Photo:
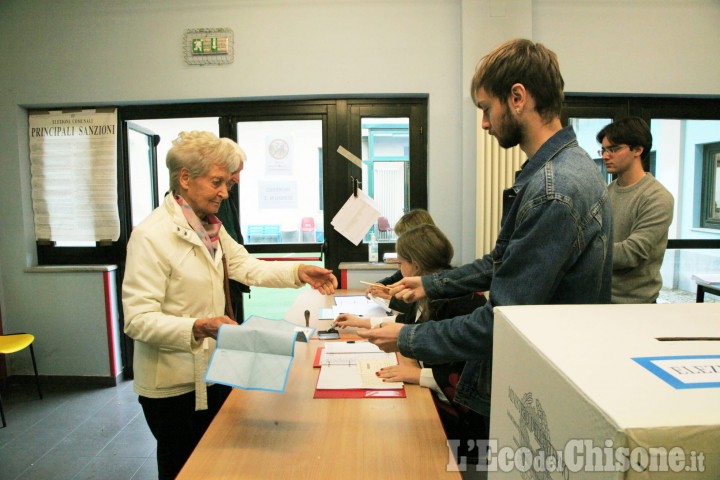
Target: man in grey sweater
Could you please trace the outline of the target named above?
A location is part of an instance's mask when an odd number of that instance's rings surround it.
[[[668,230],[673,218],[674,199],[667,189],[649,173],[643,165],[649,157],[652,145],[652,135],[646,122],[638,117],[629,117],[614,122],[604,127],[595,137],[602,147],[598,153],[602,156],[608,172],[618,176],[608,187],[613,217],[613,242],[612,303],[655,303],[663,283],[660,271],[668,239]]]

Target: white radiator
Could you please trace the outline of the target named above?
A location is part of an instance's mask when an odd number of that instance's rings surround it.
[[[482,110],[477,110],[477,123],[478,127],[476,153],[477,176],[476,215],[476,257],[479,258],[492,250],[499,231],[502,208],[502,191],[513,184],[515,173],[526,159],[525,155],[518,146],[510,149],[501,148],[496,139],[481,128]]]
[[[374,162],[374,198],[380,208],[381,214],[387,218],[392,228],[395,224],[404,213],[405,179],[405,166],[404,162]],[[381,238],[377,239],[386,239],[380,231]],[[386,237],[390,238],[391,234]]]

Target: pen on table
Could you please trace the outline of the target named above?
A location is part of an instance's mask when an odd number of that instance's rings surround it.
[[[386,285],[381,284],[377,283],[367,282],[363,281],[359,281],[359,283],[364,284],[370,286],[386,289],[390,290],[388,289],[390,288]]]
[[[306,327],[309,327],[309,320],[310,314],[309,310],[305,310],[304,313]]]

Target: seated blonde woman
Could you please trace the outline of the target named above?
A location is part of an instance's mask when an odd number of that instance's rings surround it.
[[[396,246],[400,270],[402,276],[413,276],[426,275],[451,268],[450,264],[454,254],[452,244],[437,226],[428,224],[421,224],[406,231],[398,238]],[[419,323],[431,320],[440,320],[466,314],[485,304],[485,297],[479,293],[451,299],[440,299],[431,301],[424,299],[408,305],[409,310],[396,316],[363,318],[348,314],[340,314],[335,321],[337,328],[353,327],[370,329],[378,327],[390,322],[406,323]],[[384,368],[378,372],[378,376],[388,381],[400,381],[417,384],[433,389],[440,399],[448,403],[447,398],[435,379],[435,374],[441,369],[425,368],[415,362]],[[447,373],[443,370],[443,377]],[[444,383],[444,378],[440,383]]]

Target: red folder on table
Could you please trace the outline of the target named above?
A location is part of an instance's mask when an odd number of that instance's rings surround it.
[[[381,388],[377,389],[369,388],[317,388],[317,384],[312,398],[318,399],[341,398],[406,398],[406,392],[404,386],[400,388]],[[320,367],[322,372],[322,368],[351,368],[351,366],[337,365],[334,366],[330,365],[321,366],[322,351],[323,347],[317,349],[313,364],[313,367]],[[318,375],[318,381],[320,381],[320,375]]]
[[[386,390],[356,389],[338,390],[328,390],[324,389],[320,390],[316,388],[313,397],[315,399],[348,398],[406,398],[405,388],[404,387],[400,389]]]
[[[321,366],[320,361],[321,361],[322,353],[324,349],[323,347],[318,347],[316,351],[316,354],[313,362],[313,366],[314,368],[318,368]]]

